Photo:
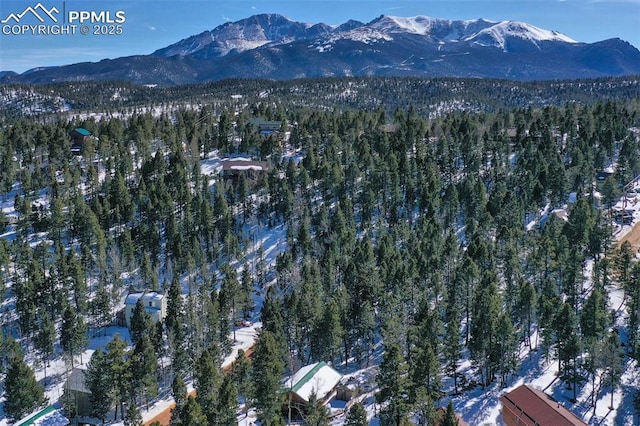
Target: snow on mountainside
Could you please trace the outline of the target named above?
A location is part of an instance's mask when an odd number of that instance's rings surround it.
[[[323,46],[343,39],[369,43],[376,40],[392,41],[394,35],[405,34],[424,36],[430,41],[443,42],[470,41],[479,45],[505,48],[507,38],[514,37],[535,43],[542,41],[556,41],[576,44],[576,41],[563,34],[538,28],[532,25],[515,21],[492,22],[483,19],[455,21],[430,17],[421,15],[413,17],[400,17],[383,15],[366,24],[355,21],[332,27],[326,24],[314,24],[295,22],[284,16],[275,14],[265,14],[255,16],[235,22],[226,23],[212,30],[190,37],[153,53],[157,56],[169,57],[176,55],[183,56],[194,55],[198,57],[220,57],[258,48],[270,43],[280,44],[307,39],[313,39],[312,46]]]
[[[556,31],[551,31],[542,29],[529,24],[515,21],[503,21],[494,25],[466,38],[465,41],[470,41],[485,46],[492,46],[499,47],[505,51],[508,38],[516,38],[532,42],[536,47],[538,42],[547,41],[554,41],[568,43],[576,43],[578,42],[565,35]]]
[[[284,16],[276,14],[261,14],[235,22],[228,22],[209,31],[190,37],[179,42],[154,52],[155,56],[170,57],[175,55],[184,56],[193,55],[207,57],[220,57],[225,56],[233,52],[237,53],[254,49],[269,43],[280,43],[302,39],[331,31],[331,27],[324,24],[312,24],[296,22]],[[198,55],[198,51],[204,54]]]
[[[531,47],[539,49],[539,42],[552,41],[564,43],[578,43],[562,33],[542,29],[526,23],[514,21],[495,22],[482,19],[472,20],[461,20],[455,21],[424,16],[417,16],[408,18],[383,15],[367,24],[345,31],[334,31],[324,39],[316,40],[312,45],[322,52],[330,51],[333,43],[343,40],[359,41],[368,44],[379,41],[392,41],[394,36],[407,35],[422,36],[428,42],[434,42],[441,45],[447,43],[464,43],[487,47],[497,47],[504,51],[508,50],[508,44],[513,44],[513,40],[530,43]]]
[[[285,79],[336,76],[391,76],[501,78],[516,80],[550,80],[605,77],[640,74],[640,50],[617,38],[592,44],[577,42],[564,34],[516,21],[494,22],[482,19],[457,21],[420,16],[406,18],[383,15],[366,24],[352,20],[339,25],[300,23],[278,14],[262,14],[221,25],[158,50],[150,55],[142,55],[50,68],[18,75],[8,74],[0,76],[0,83],[44,83],[56,81],[121,80],[144,84],[185,84],[236,78]]]
[[[492,25],[496,23],[484,19],[470,20],[459,20],[455,21],[430,17],[421,15],[407,18],[383,15],[366,25],[388,33],[406,33],[427,36],[439,40],[457,41]]]
[[[554,41],[566,43],[577,43],[576,41],[565,35],[556,31],[545,30],[526,23],[515,21],[508,21],[494,22],[482,19],[472,20],[463,20],[454,21],[423,16],[418,16],[407,18],[383,15],[365,26],[355,29],[351,33],[360,33],[367,30],[380,32],[384,37],[388,38],[395,34],[412,34],[428,37],[431,41],[446,42],[470,41],[481,45],[499,47],[504,50],[507,38],[517,38],[535,43],[543,41]]]

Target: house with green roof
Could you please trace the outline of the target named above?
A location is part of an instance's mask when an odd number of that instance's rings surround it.
[[[51,405],[26,419],[20,423],[17,423],[17,426],[25,426],[48,425],[54,425],[58,426],[67,425],[71,422],[63,414],[60,409],[56,408],[55,406]]]
[[[77,155],[81,154],[87,141],[91,138],[91,132],[86,129],[82,128],[77,128],[70,132],[71,145],[71,150],[73,154]]]
[[[317,401],[320,401],[323,405],[327,405],[336,395],[336,388],[342,379],[342,375],[324,362],[319,362],[301,368],[293,375],[283,380],[283,391],[286,395],[283,412],[288,412],[290,406],[294,415],[299,416],[304,412],[308,405],[312,396],[315,395]]]

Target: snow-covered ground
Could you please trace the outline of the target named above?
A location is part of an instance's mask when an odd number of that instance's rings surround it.
[[[276,258],[286,247],[286,226],[279,226],[270,229],[258,223],[248,223],[244,228],[253,242],[247,251],[245,259],[248,264],[256,264],[260,252],[267,269],[275,263]],[[50,404],[60,407],[65,381],[72,368],[61,356],[61,349],[56,347],[56,356],[45,369],[39,359],[32,353],[27,353],[25,357],[26,362],[33,366],[36,378],[45,386],[45,394]],[[127,342],[131,344],[128,328],[122,327],[107,327],[90,333],[90,340],[88,348],[82,355],[75,358],[75,367],[85,368],[94,351],[100,348],[104,349],[117,333]],[[253,346],[257,338],[261,323],[255,321],[249,326],[237,328],[230,336],[233,342],[231,353],[224,359],[221,366],[226,367],[232,363],[240,349],[247,350]],[[16,229],[14,224],[20,216],[13,205],[16,195],[24,196],[22,189],[17,184],[0,202],[0,206],[10,223],[5,233],[0,235],[0,238],[11,240],[15,239]],[[210,177],[212,185],[222,166],[222,161],[217,152],[211,152],[201,163],[201,172]],[[165,411],[174,402],[169,393],[166,397],[157,399],[148,408],[142,407],[141,414],[146,421]],[[38,419],[36,424],[49,425],[65,424],[64,417],[58,409]],[[13,315],[14,307],[13,299],[3,300],[0,309],[0,315]],[[40,191],[33,202],[48,208],[49,204],[47,191]],[[5,426],[10,423],[4,416],[1,405],[4,400],[3,395],[0,399],[0,426]],[[34,246],[40,243],[44,235],[33,234],[30,238],[30,244]],[[263,295],[257,291],[254,296],[257,313],[260,309]],[[35,416],[43,409],[40,409],[26,416],[23,421]],[[185,277],[182,284],[185,292],[188,286],[188,278]],[[240,272],[244,263],[232,265]],[[187,383],[188,391],[193,389],[192,383]],[[120,425],[122,422],[115,422],[110,425]],[[117,311],[122,306],[113,308]],[[113,417],[113,412],[106,417]]]
[[[521,364],[519,371],[516,375],[517,379],[504,389],[495,384],[484,390],[477,389],[454,398],[453,402],[456,410],[470,425],[489,425],[504,424],[501,417],[499,397],[523,384],[527,384],[544,391],[591,425],[634,425],[633,393],[640,388],[640,370],[636,361],[627,359],[620,382],[613,392],[613,406],[611,407],[611,388],[596,381],[596,388],[599,388],[595,410],[590,403],[593,389],[589,380],[585,381],[578,385],[577,400],[575,404],[570,401],[574,394],[558,377],[558,360],[545,361],[541,351],[530,351],[523,347],[520,353]],[[609,311],[616,311],[616,327],[623,330],[626,320],[626,309],[623,290],[616,285],[610,285],[607,289]],[[622,198],[613,208],[633,210],[633,223],[625,225],[614,225],[614,240],[619,240],[632,230],[634,225],[638,223],[640,218],[640,201],[636,198],[625,202]],[[585,271],[584,289],[590,291],[592,286],[591,279],[592,262],[588,262]],[[566,215],[567,206],[553,211],[557,214]],[[468,361],[460,367],[459,372],[464,372],[470,368]],[[548,205],[540,215],[543,220],[549,212]],[[540,340],[534,335],[531,341],[536,342]],[[446,405],[449,400],[443,400],[441,405]],[[575,202],[575,195],[568,202]],[[534,229],[530,223],[526,229]]]
[[[640,368],[635,360],[627,360],[620,382],[613,392],[613,407],[611,408],[611,389],[607,384],[596,381],[597,397],[595,412],[590,403],[593,389],[590,381],[585,381],[578,385],[576,403],[572,403],[573,390],[566,387],[565,383],[558,378],[558,362],[554,359],[545,362],[542,350],[538,350],[535,342],[542,342],[535,332],[531,339],[534,348],[520,347],[520,368],[505,388],[500,387],[497,382],[484,389],[476,388],[453,398],[445,396],[438,404],[445,407],[451,399],[458,414],[469,424],[483,426],[503,425],[499,397],[523,384],[527,384],[543,391],[552,396],[560,403],[591,425],[634,425],[633,393],[640,387]],[[371,425],[379,425],[376,416],[379,409],[374,400],[376,366],[350,372],[346,372],[339,366],[333,366],[350,380],[364,387],[366,393],[360,398],[366,407]],[[626,310],[623,290],[614,284],[607,287],[609,311],[616,311],[616,326],[620,329],[624,329]],[[634,221],[630,224],[614,226],[614,240],[621,240],[640,220],[640,198],[625,202],[622,200],[613,208],[633,210]],[[566,220],[568,205],[552,211],[548,205],[527,224],[527,230],[533,230],[538,222],[546,220],[549,214],[553,212]],[[591,276],[593,265],[592,260],[585,266],[584,297],[592,290]],[[466,358],[459,367],[458,373],[469,378],[475,377],[470,361]],[[453,394],[453,383],[451,379],[442,377],[443,392]],[[344,425],[345,415],[332,420],[332,426]],[[576,200],[576,194],[571,194],[568,201],[572,205]]]
[[[544,361],[542,351],[522,347],[520,354],[521,364],[518,372],[506,388],[501,388],[496,382],[484,390],[477,388],[452,398],[456,411],[471,425],[491,425],[502,424],[499,397],[520,385],[526,383],[546,392],[590,424],[597,425],[634,425],[632,397],[634,390],[640,388],[640,371],[635,361],[628,361],[620,382],[613,394],[614,407],[610,408],[611,389],[603,384],[598,394],[595,412],[589,404],[592,392],[591,384],[588,380],[579,385],[577,403],[573,404],[570,399],[574,395],[557,376],[558,370],[557,360]],[[247,264],[255,264],[260,247],[266,265],[273,265],[278,254],[286,249],[286,226],[280,226],[272,229],[251,222],[246,227],[253,243],[246,257]],[[364,368],[347,367],[340,365],[333,366],[344,375],[346,380],[361,387],[364,392],[359,398],[365,405],[372,425],[378,425],[377,413],[379,408],[375,403],[375,377],[381,357],[381,350],[379,345],[369,366]],[[44,379],[45,369],[31,354],[27,354],[27,361],[35,367],[36,376],[45,386],[46,395],[51,403],[57,403],[61,399],[64,380],[71,368],[59,355],[46,369],[47,379]],[[228,366],[233,362],[239,349],[247,350],[254,345],[261,323],[255,323],[250,326],[237,329],[232,353],[223,360],[222,367]],[[94,350],[105,347],[115,334],[119,334],[130,343],[128,329],[118,327],[110,327],[91,337],[89,348],[77,360],[85,365]],[[626,311],[622,289],[610,285],[608,292],[609,309],[617,313],[616,320],[619,327],[624,327]],[[633,210],[634,222],[630,225],[617,225],[614,229],[614,239],[619,240],[629,232],[640,217],[640,201],[639,197],[624,203],[620,201],[616,207]],[[142,408],[141,413],[145,420],[151,419],[168,408],[174,401],[169,395],[155,401],[148,409]],[[211,176],[218,175],[222,166],[222,161],[216,153],[212,153],[200,162],[202,173]],[[4,200],[0,200],[0,207],[9,218],[18,217],[13,205],[15,195],[22,192],[16,187]],[[257,423],[256,412],[250,411],[246,417],[239,408],[238,425],[249,426]],[[59,414],[53,414],[39,420],[39,424],[50,425],[64,424]],[[464,360],[457,371],[469,379],[474,375],[470,361]],[[452,394],[453,385],[449,378],[443,378],[443,389],[446,394]],[[332,419],[332,426],[343,425],[346,416],[342,415]],[[16,231],[10,226],[8,231],[0,237],[11,239]],[[590,263],[587,269],[585,287],[590,290]],[[538,217],[542,221],[551,211],[548,205]],[[257,312],[262,303],[259,292],[255,297]],[[38,195],[38,202],[47,203],[46,193]],[[0,311],[5,315],[10,308],[5,302]],[[446,396],[438,404],[445,406],[451,398]],[[299,162],[298,153],[290,153],[291,158]],[[0,419],[0,426],[8,425],[7,419]],[[527,225],[527,229],[534,229],[535,220]],[[233,265],[239,270],[243,264]],[[538,342],[535,334],[531,341]],[[193,389],[190,383],[188,389]]]

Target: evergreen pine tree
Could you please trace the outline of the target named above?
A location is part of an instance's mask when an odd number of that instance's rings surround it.
[[[345,422],[345,426],[368,426],[368,422],[366,412],[364,406],[359,402],[355,402],[351,407],[348,412],[348,414]]]
[[[577,330],[577,320],[573,309],[566,301],[555,319],[555,325],[559,366],[560,373],[566,381],[573,384],[574,401],[576,397],[576,382],[581,379],[577,374],[577,357],[580,352],[580,342]]]
[[[76,397],[75,393],[65,386],[63,390],[63,393],[60,400],[64,413],[67,418],[72,418],[78,416],[77,408],[77,404]]]
[[[220,315],[219,317],[220,325],[220,340],[225,347],[228,340],[229,333],[233,328],[233,336],[235,342],[235,325],[237,316],[236,307],[236,299],[240,286],[237,276],[237,273],[228,263],[221,266],[221,271],[224,275],[218,295]]]
[[[280,382],[284,369],[284,364],[281,357],[281,353],[275,338],[271,331],[262,330],[255,347],[253,367],[253,380],[255,391],[255,405],[259,412],[259,417],[265,426],[278,426],[284,423],[280,413],[281,407],[281,389]]]
[[[141,414],[138,409],[134,401],[131,401],[127,409],[126,416],[124,420],[124,426],[143,426],[143,420]]]
[[[150,314],[146,311],[142,302],[139,298],[132,313],[130,324],[130,333],[132,342],[134,346],[145,336],[149,337],[152,333],[153,323]]]
[[[120,409],[121,416],[124,416],[123,408],[126,401],[128,400],[131,380],[131,374],[129,366],[130,361],[126,350],[127,346],[126,342],[117,333],[110,342],[106,346],[106,354],[109,376],[114,393],[114,397],[116,404],[116,409],[114,415],[114,420],[117,420],[118,414],[118,405]]]
[[[210,426],[207,419],[202,410],[202,409],[194,397],[189,396],[186,401],[180,413],[181,424],[187,426]]]
[[[580,313],[580,324],[583,338],[587,340],[599,339],[604,334],[607,324],[607,319],[606,304],[601,291],[596,285],[585,302]]]
[[[455,413],[452,402],[450,400],[447,406],[445,414],[443,420],[442,418],[441,426],[458,426],[459,424],[458,420]]]
[[[517,368],[518,352],[518,342],[515,330],[508,315],[502,312],[499,317],[496,325],[497,341],[495,347],[495,359],[497,359],[497,372],[500,376],[501,383],[504,387],[507,383],[507,379],[508,375],[514,373]]]
[[[60,343],[66,354],[70,357],[72,366],[74,365],[74,357],[82,352],[88,343],[87,329],[82,317],[76,314],[74,310],[71,306],[67,306],[63,313],[60,335]]]
[[[536,291],[534,286],[529,282],[522,282],[519,289],[518,296],[517,310],[523,337],[526,345],[531,349],[531,328],[535,314],[536,296]]]
[[[197,393],[196,399],[210,423],[215,425],[217,417],[217,408],[216,404],[218,399],[218,391],[222,379],[219,369],[210,350],[204,350],[196,362],[194,374],[195,378],[195,386]]]
[[[46,377],[46,369],[49,364],[49,360],[54,351],[54,346],[56,338],[56,332],[55,325],[48,314],[45,312],[40,321],[40,324],[34,337],[34,346],[41,355],[44,366],[45,379]],[[2,343],[0,337],[0,345]]]
[[[309,398],[307,411],[305,417],[305,425],[312,426],[329,426],[329,421],[327,409],[322,402],[317,399],[315,392],[312,392]]]
[[[236,414],[238,393],[232,375],[226,374],[223,380],[218,391],[218,397],[216,410],[217,416],[217,424],[221,426],[236,424]]]
[[[618,335],[617,330],[612,330],[606,337],[606,339],[602,353],[601,365],[606,371],[607,383],[611,388],[611,396],[609,408],[614,410],[614,398],[613,400],[616,385],[619,383],[624,367],[624,352]]]
[[[254,308],[253,291],[253,281],[248,263],[245,263],[241,274],[240,291],[238,297],[238,310],[244,319],[250,318],[252,312]]]
[[[24,361],[22,354],[16,354],[9,358],[9,363],[4,383],[5,397],[4,406],[4,410],[10,420],[17,421],[37,408],[43,405],[47,400],[44,395],[44,391],[43,387],[36,379],[33,371]]]
[[[434,424],[437,417],[437,413],[435,405],[428,392],[424,390],[419,389],[415,398],[414,404],[414,408],[417,419],[417,424],[421,426],[430,426]]]
[[[387,425],[398,425],[406,416],[409,411],[409,391],[411,387],[407,375],[408,368],[403,356],[398,345],[393,344],[385,350],[384,356],[376,379],[380,390],[376,395],[376,402],[388,404],[381,413],[381,422]]]
[[[438,399],[440,391],[440,380],[439,376],[440,370],[440,364],[432,345],[429,340],[423,340],[419,342],[419,346],[412,357],[412,362],[410,370],[410,375],[412,387],[412,399],[415,399],[418,390],[422,390],[426,391],[431,399]]]
[[[494,369],[496,361],[497,321],[500,314],[500,298],[497,289],[496,281],[497,279],[495,272],[488,270],[477,288],[474,296],[473,307],[473,319],[471,325],[471,338],[469,344],[472,359],[479,369],[483,387],[490,383],[493,378]]]
[[[251,380],[251,370],[252,366],[244,351],[240,349],[233,364],[232,370],[232,374],[239,396],[244,400],[244,405],[245,415],[247,415],[250,407],[253,393],[253,384]]]
[[[177,374],[174,377],[172,384],[172,395],[177,407],[182,407],[186,401],[187,395],[187,388],[184,380],[181,375]]]
[[[131,394],[142,393],[148,406],[149,399],[155,397],[158,393],[158,384],[157,375],[158,363],[155,352],[148,335],[143,335],[135,345],[129,361],[131,382]]]
[[[100,348],[93,353],[88,365],[87,369],[84,373],[84,379],[86,387],[91,393],[89,398],[92,406],[92,415],[98,418],[105,423],[106,415],[113,405],[113,384],[110,377],[108,361],[105,353]]]
[[[452,306],[447,312],[447,319],[444,346],[444,351],[446,362],[445,371],[448,376],[453,378],[454,384],[454,393],[458,394],[458,373],[457,375],[458,362],[462,355],[460,338],[461,340],[460,325],[460,314],[457,306]]]

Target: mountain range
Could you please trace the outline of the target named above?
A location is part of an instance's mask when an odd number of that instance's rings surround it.
[[[121,80],[144,84],[176,85],[235,78],[287,79],[334,76],[361,76],[482,77],[527,80],[572,79],[640,74],[640,50],[620,39],[611,39],[593,43],[580,43],[559,32],[542,29],[526,23],[515,21],[494,22],[482,19],[459,21],[419,16],[406,18],[383,15],[366,24],[351,20],[340,25],[300,23],[278,14],[260,14],[235,22],[229,22],[148,54],[30,70],[22,74],[0,71],[0,83],[44,83],[62,81]]]

